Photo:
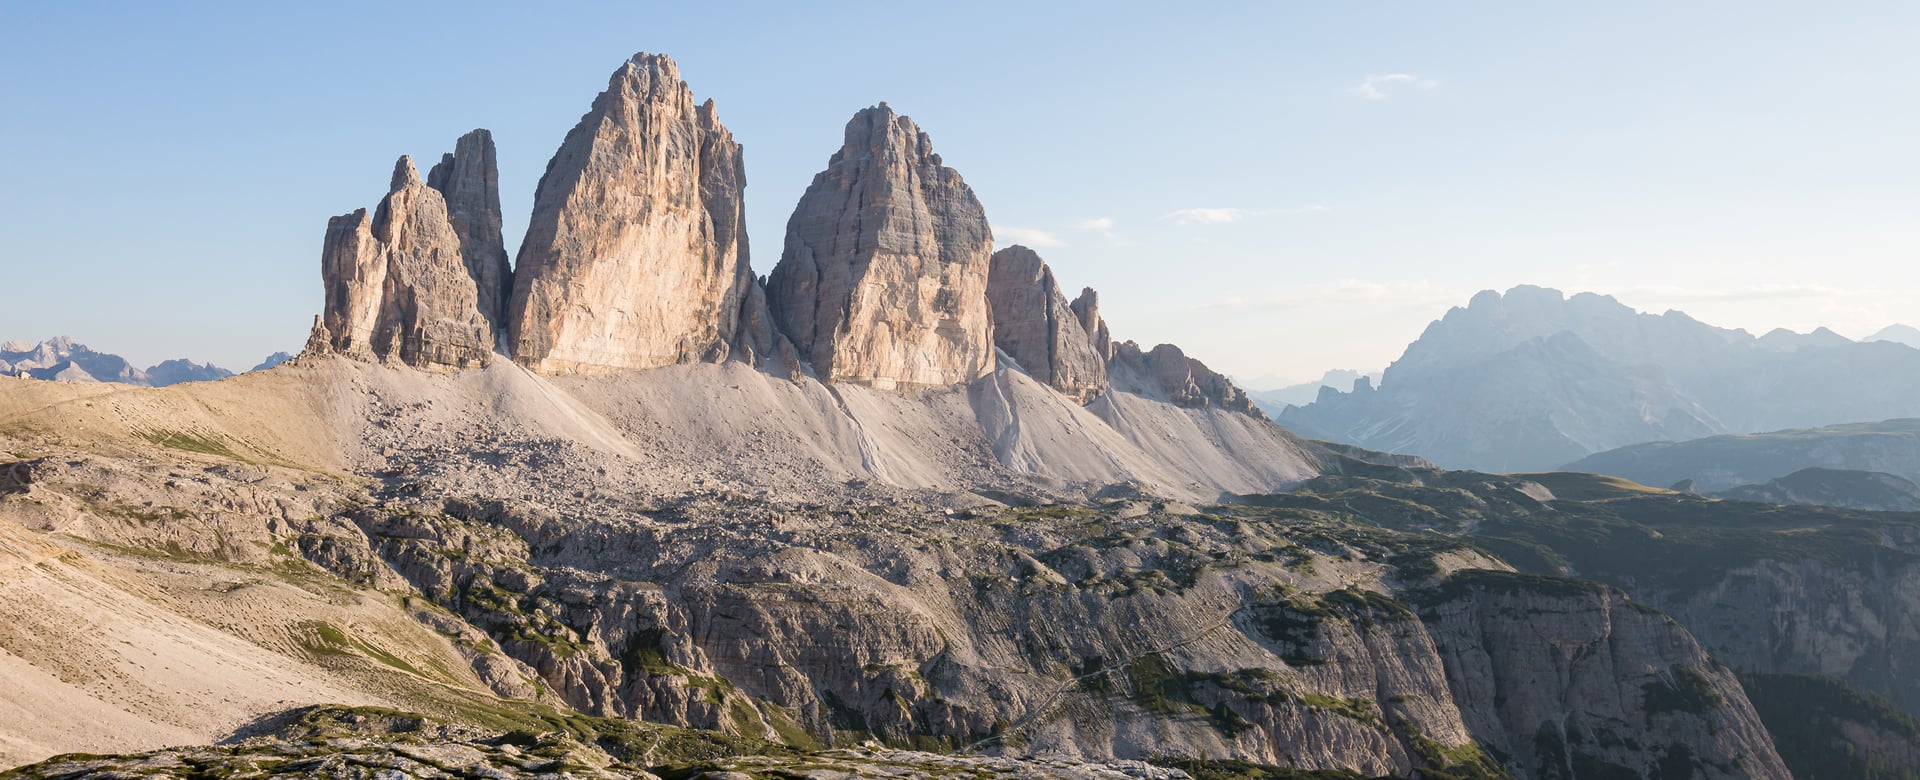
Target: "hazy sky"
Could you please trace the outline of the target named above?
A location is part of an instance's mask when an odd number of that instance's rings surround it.
[[[1176,343],[1217,368],[1245,377],[1310,378],[1331,367],[1381,368],[1430,321],[1479,290],[1528,283],[1609,293],[1643,310],[1683,309],[1710,323],[1758,331],[1826,325],[1855,338],[1894,321],[1920,322],[1920,3],[1906,2],[1473,3],[1265,2],[1176,11],[1171,3],[974,3],[943,13],[912,3],[820,3],[416,4],[356,3],[0,3],[0,339],[68,335],[144,365],[178,355],[238,369],[301,344],[321,301],[317,259],[327,217],[376,204],[399,153],[434,160],[466,129],[489,127],[498,141],[510,247],[518,243],[537,178],[558,143],[623,59],[640,50],[668,53],[745,147],[753,268],[764,275],[776,263],[788,213],[856,110],[884,99],[916,119],[980,195],[1002,242],[1034,245],[1068,288],[1096,287],[1117,338]]]

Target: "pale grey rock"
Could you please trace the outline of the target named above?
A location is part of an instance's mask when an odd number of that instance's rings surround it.
[[[809,187],[789,220],[784,251],[768,282],[768,301],[775,321],[823,381],[856,383],[880,388],[919,389],[968,382],[994,369],[992,325],[986,290],[993,239],[983,208],[957,172],[943,165],[921,128],[883,103],[858,112],[847,125],[843,145]]]
[[[641,52],[622,65],[553,157],[536,191],[533,215],[519,254],[509,312],[509,341],[514,360],[540,373],[578,374],[649,368],[686,362],[724,360],[734,349],[738,323],[755,282],[749,266],[742,197],[745,179],[740,147],[719,120],[713,101],[698,105],[671,58]],[[765,354],[773,346],[762,342],[749,351]]]
[[[496,150],[490,132],[485,129],[477,129],[459,137],[454,151],[444,155],[428,174],[427,183],[444,196],[449,219],[460,242],[462,257],[475,283],[479,309],[496,333],[506,328],[506,304],[512,288],[511,273],[503,239]]]
[[[1096,350],[1092,339],[1062,293],[1051,271],[1036,252],[1018,244],[992,254],[987,294],[992,309],[994,344],[1036,379],[1085,404],[1106,388],[1106,357]]]
[[[486,365],[494,349],[493,329],[480,308],[477,288],[467,265],[460,238],[441,193],[421,180],[410,158],[402,156],[396,164],[388,194],[370,219],[364,209],[330,220],[323,249],[322,272],[327,291],[326,307],[314,338],[331,351],[363,360],[391,360],[422,368],[455,369]]]
[[[1108,328],[1099,312],[1098,293],[1092,288],[1083,288],[1080,295],[1071,303],[1070,307],[1086,333],[1095,352],[1105,360],[1110,360],[1113,353],[1113,341]]]
[[[1188,357],[1179,347],[1169,344],[1161,344],[1144,353],[1135,342],[1128,341],[1115,345],[1110,370],[1128,377],[1124,387],[1183,406],[1193,408],[1220,408],[1264,419],[1264,415],[1247,396],[1224,375],[1212,370],[1199,360]]]

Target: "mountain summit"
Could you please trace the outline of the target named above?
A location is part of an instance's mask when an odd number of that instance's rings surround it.
[[[1637,312],[1610,297],[1521,285],[1504,294],[1485,290],[1429,326],[1385,372],[1378,388],[1359,386],[1351,392],[1323,391],[1316,403],[1283,411],[1281,423],[1303,434],[1380,450],[1417,453],[1444,466],[1498,471],[1550,469],[1596,452],[1638,443],[1912,416],[1920,413],[1920,350],[1890,342],[1855,343],[1824,329],[1805,335],[1779,329],[1762,337],[1707,325],[1675,310],[1658,316]]]

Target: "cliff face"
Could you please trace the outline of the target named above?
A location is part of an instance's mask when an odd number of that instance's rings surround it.
[[[806,191],[788,223],[784,252],[768,281],[768,301],[775,321],[824,382],[854,382],[880,388],[926,388],[966,382],[988,374],[994,365],[991,315],[986,293],[993,239],[982,206],[957,172],[943,165],[925,132],[884,104],[861,111],[847,124],[844,144]]]
[[[590,373],[655,367],[691,361],[724,359],[732,352],[743,305],[753,285],[743,221],[744,170],[740,147],[720,122],[712,100],[698,105],[671,58],[643,53],[622,65],[554,156],[536,191],[533,215],[518,258],[508,321],[513,359],[541,373]]]
[[[987,294],[991,305],[995,346],[1010,356],[1034,378],[1085,404],[1106,387],[1106,355],[1099,350],[1060,290],[1052,272],[1035,252],[1018,244],[992,254]]]
[[[396,165],[388,193],[370,219],[364,209],[329,220],[321,271],[327,289],[325,309],[313,341],[339,354],[366,360],[393,360],[421,368],[456,369],[486,365],[494,347],[494,330],[480,307],[478,288],[469,269],[461,235],[449,214],[444,195],[421,180],[410,158],[402,156]]]
[[[496,150],[489,131],[478,128],[458,139],[455,151],[445,154],[428,174],[426,184],[442,194],[447,206],[449,220],[459,241],[463,260],[475,283],[479,310],[496,334],[506,327],[506,304],[512,288],[511,273],[503,239]]]
[[[1495,572],[1463,572],[1421,612],[1428,631],[1432,633],[1467,728],[1486,747],[1510,757],[1532,777],[1789,777],[1764,727],[1730,668],[1715,662],[1687,632],[1665,615],[1633,604],[1609,588]]]

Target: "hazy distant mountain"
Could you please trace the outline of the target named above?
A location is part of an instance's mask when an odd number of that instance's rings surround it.
[[[145,373],[148,384],[158,387],[194,381],[210,381],[232,376],[234,372],[209,364],[197,364],[184,359],[176,359],[163,362],[147,369]]]
[[[1882,422],[1852,424],[1744,435],[1722,435],[1690,441],[1645,443],[1595,454],[1565,465],[1562,470],[1588,472],[1622,477],[1650,485],[1666,485],[1692,479],[1698,491],[1712,493],[1744,485],[1763,484],[1809,468],[1833,469],[1887,473],[1920,482],[1920,419],[1896,419]]]
[[[0,374],[20,375],[43,380],[74,382],[106,382],[157,387],[192,381],[207,381],[232,376],[232,372],[210,364],[198,364],[182,359],[168,360],[142,371],[120,356],[96,351],[65,336],[59,336],[37,344],[15,341],[0,343]]]
[[[266,358],[259,364],[250,369],[252,371],[258,371],[272,368],[292,359],[293,355],[284,351],[274,353]]]
[[[1357,380],[1365,378],[1371,383],[1380,380],[1380,372],[1363,373],[1355,370],[1336,369],[1327,371],[1319,380],[1264,390],[1249,390],[1248,394],[1255,404],[1271,416],[1278,416],[1287,405],[1301,406],[1313,402],[1318,396],[1322,387],[1329,387],[1339,390],[1348,390],[1353,388]]]
[[[1745,485],[1716,494],[1721,498],[1781,504],[1814,505],[1878,511],[1920,512],[1920,486],[1909,480],[1892,474],[1868,471],[1808,468],[1760,485]]]
[[[1876,341],[1889,341],[1903,344],[1920,349],[1920,328],[1902,324],[1893,324],[1867,337],[1863,341],[1871,342]]]
[[[1503,295],[1487,290],[1432,324],[1384,374],[1378,389],[1323,393],[1313,404],[1284,411],[1278,419],[1298,432],[1377,450],[1418,454],[1446,467],[1501,471],[1546,469],[1598,452],[1643,442],[1693,439],[1708,436],[1920,415],[1920,349],[1890,342],[1856,343],[1823,328],[1807,335],[1777,330],[1762,337],[1707,325],[1675,311],[1654,315],[1637,312],[1609,297],[1584,292],[1568,298],[1555,290],[1521,285]]]

